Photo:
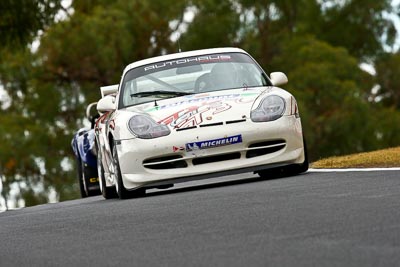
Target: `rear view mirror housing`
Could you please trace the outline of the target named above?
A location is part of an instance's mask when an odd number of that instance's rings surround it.
[[[94,102],[92,103],[87,106],[86,113],[86,118],[90,121],[97,115],[98,115],[96,111],[94,111],[93,107],[97,105],[97,102]],[[95,113],[97,114],[92,114]]]
[[[270,75],[271,83],[272,81],[273,86],[277,86],[284,85],[288,83],[288,79],[285,73],[281,72],[272,72]]]
[[[98,101],[97,106],[97,110],[102,113],[110,111],[114,111],[116,108],[115,100],[116,100],[115,96],[109,95],[107,95]]]

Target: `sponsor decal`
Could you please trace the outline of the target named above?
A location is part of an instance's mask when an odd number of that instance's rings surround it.
[[[163,105],[159,106],[157,110],[161,110],[180,106],[187,104],[195,104],[199,103],[203,104],[207,104],[208,102],[212,102],[224,100],[233,100],[238,98],[242,95],[238,94],[229,94],[227,95],[221,95],[211,96],[197,97],[189,98],[182,101],[180,101],[166,105]],[[155,111],[152,109],[150,110],[146,110],[146,112]]]
[[[258,93],[242,93],[240,98],[235,99],[235,103],[240,104],[250,103],[254,101],[254,98],[258,96],[260,94]]]
[[[174,128],[183,128],[195,126],[201,124],[203,121],[203,115],[206,113],[210,113],[213,115],[223,112],[230,109],[232,105],[219,101],[215,101],[217,102],[208,103],[204,105],[200,106],[192,106],[181,110],[169,116],[158,122],[160,124],[165,124],[170,126]]]
[[[208,93],[201,93],[203,94],[189,95],[188,94],[189,97],[200,98],[208,97],[211,95]]]
[[[207,56],[201,56],[189,58],[185,58],[181,59],[158,63],[144,67],[144,71],[159,69],[167,67],[171,67],[178,66],[184,64],[195,62],[201,63],[217,61],[230,61],[232,56],[228,55],[209,55]]]
[[[177,107],[187,104],[194,104],[186,108],[180,110],[162,119],[157,123],[168,125],[176,129],[196,126],[201,124],[204,120],[212,120],[214,115],[224,112],[232,108],[231,104],[240,104],[251,103],[259,93],[239,93],[237,94],[231,94],[214,96],[206,94],[191,96],[185,100],[166,105],[158,106],[156,107],[149,105],[149,108],[145,109],[145,112],[155,112],[153,111]]]
[[[200,95],[192,95],[184,96],[185,100],[180,101],[173,103],[165,105],[161,105],[156,107],[153,105],[149,105],[149,109],[145,109],[145,112],[151,112],[171,108],[178,107],[187,104],[195,104],[200,103],[203,105],[209,102],[222,101],[233,101],[238,104],[249,103],[254,101],[254,97],[258,96],[258,93],[243,93],[241,94],[213,95],[204,94]]]
[[[233,144],[242,143],[242,136],[240,135],[236,135],[234,136],[230,136],[222,138],[210,140],[187,143],[185,146],[186,147],[186,151],[190,152],[191,151],[204,149],[213,148],[221,146],[229,145]]]
[[[181,147],[173,146],[173,152],[181,151],[185,150],[185,148],[180,146]]]

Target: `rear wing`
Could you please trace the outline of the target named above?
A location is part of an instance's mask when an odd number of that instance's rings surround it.
[[[112,85],[100,87],[101,95],[102,98],[108,95],[112,94],[117,93],[118,89],[118,84],[114,84],[116,85]]]

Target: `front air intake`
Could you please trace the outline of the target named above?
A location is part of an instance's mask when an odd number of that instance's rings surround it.
[[[186,161],[182,159],[182,156],[178,155],[169,155],[171,156],[166,156],[149,159],[143,161],[143,166],[146,168],[159,170],[162,169],[169,169],[184,168],[188,167]]]
[[[249,149],[246,154],[246,158],[251,158],[273,153],[278,151],[282,149],[286,146],[286,142],[283,140],[273,140],[271,141],[267,141],[255,143],[249,145]]]

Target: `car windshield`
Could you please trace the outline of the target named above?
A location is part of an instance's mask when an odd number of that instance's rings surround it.
[[[124,78],[120,94],[119,107],[121,108],[153,101],[155,100],[180,96],[190,94],[230,89],[255,87],[271,85],[269,81],[263,73],[262,69],[256,64],[252,58],[245,54],[241,53],[221,53],[183,58],[167,61],[159,62],[135,68],[127,72]]]

